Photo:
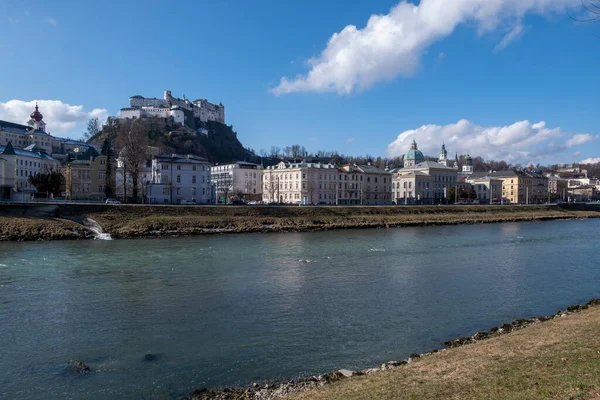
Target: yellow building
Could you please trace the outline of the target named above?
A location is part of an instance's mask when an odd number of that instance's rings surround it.
[[[502,181],[502,198],[507,201],[513,204],[533,204],[546,202],[548,199],[548,178],[533,172],[517,170],[509,170],[507,171],[498,171],[486,173],[476,173],[471,175],[470,179],[476,179],[486,177],[498,179]]]
[[[101,155],[97,150],[91,148],[82,153],[76,153],[72,154],[67,164],[65,175],[67,199],[76,200],[102,201],[106,198],[105,193],[106,183],[106,171],[107,155]]]

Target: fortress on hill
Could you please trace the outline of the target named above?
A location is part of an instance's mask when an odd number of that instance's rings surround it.
[[[184,95],[183,99],[177,98],[172,96],[171,91],[165,90],[163,99],[155,98],[147,98],[140,95],[136,95],[129,98],[130,106],[120,110],[119,119],[134,119],[154,117],[165,118],[171,118],[176,123],[193,127],[195,118],[203,122],[215,121],[225,125],[225,112],[224,107],[221,103],[217,105],[209,102],[205,99],[198,99],[190,102]]]

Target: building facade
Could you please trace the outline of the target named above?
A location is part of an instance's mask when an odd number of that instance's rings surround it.
[[[233,197],[246,201],[258,201],[262,200],[261,170],[259,165],[245,162],[236,162],[236,163],[217,165],[211,167],[211,181],[213,194],[215,194],[214,203],[229,203],[230,198]]]
[[[181,99],[172,96],[171,91],[165,90],[163,99],[153,98],[146,98],[140,95],[131,96],[129,100],[130,106],[120,110],[119,118],[124,119],[135,119],[152,117],[167,118],[172,118],[174,122],[183,125],[190,125],[191,121],[187,121],[189,117],[198,118],[201,122],[216,121],[225,124],[225,110],[222,104],[217,105],[209,102],[205,99],[199,99],[192,102],[185,98]]]
[[[184,204],[188,203],[201,204],[210,204],[212,197],[210,177],[211,171],[210,165],[206,159],[191,155],[179,155],[174,154],[155,156],[152,160],[152,174],[151,179],[144,191],[148,203],[153,204]]]
[[[9,141],[5,146],[0,145],[0,198],[6,200],[25,201],[30,200],[31,196],[36,192],[36,188],[29,182],[29,176],[35,176],[40,173],[45,173],[58,170],[60,164],[49,155],[42,149],[38,151],[31,151],[20,149],[15,149]]]
[[[492,177],[486,176],[466,179],[475,193],[475,200],[483,204],[485,203],[502,202],[502,180]]]
[[[312,163],[291,163],[281,162],[277,165],[269,167],[263,170],[262,190],[263,202],[268,203],[350,205],[372,205],[391,204],[391,174],[385,171],[369,165],[346,165],[339,167],[332,164]]]
[[[90,148],[84,152],[80,152],[70,155],[67,161],[67,165],[64,170],[65,175],[66,197],[71,200],[104,201],[106,198],[105,192],[107,183],[106,171],[107,173],[107,156],[101,154],[94,149]],[[113,168],[112,174],[116,173]]]
[[[19,124],[6,121],[0,121],[0,145],[6,146],[10,142],[15,149],[25,149],[30,146],[34,146],[42,150],[56,160],[64,161],[68,152],[76,150],[84,150],[93,146],[82,142],[63,138],[55,137],[46,131],[46,124],[43,120],[43,116],[36,105],[35,110],[31,113],[30,118],[26,125]]]
[[[503,201],[515,204],[534,204],[547,202],[549,197],[548,184],[548,179],[539,173],[520,170],[509,170],[505,171],[494,171],[486,173],[475,173],[471,175],[471,179],[476,179],[488,177],[498,179],[502,181],[502,197]]]
[[[405,167],[394,171],[392,183],[392,189],[393,201],[397,204],[440,204],[447,198],[450,187],[455,187],[457,183],[457,170],[435,162],[425,161],[415,164],[410,163],[408,167],[405,162]],[[412,146],[405,158],[405,161],[413,150]],[[415,148],[417,144],[413,142]]]

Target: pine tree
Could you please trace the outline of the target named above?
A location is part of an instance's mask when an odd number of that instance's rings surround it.
[[[115,195],[115,191],[114,172],[112,158],[112,144],[109,138],[106,138],[103,144],[101,153],[107,157],[106,161],[105,178],[105,196],[108,198],[113,198]]]

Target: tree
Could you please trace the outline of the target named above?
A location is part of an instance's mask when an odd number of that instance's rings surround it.
[[[585,18],[577,18],[570,15],[572,19],[578,22],[592,22],[590,23],[600,22],[600,1],[596,0],[580,0],[583,8],[587,13],[589,15]]]
[[[138,201],[138,186],[140,175],[140,169],[146,162],[150,156],[148,145],[148,137],[140,122],[136,120],[130,125],[130,130],[125,132],[121,131],[118,137],[118,143],[121,150],[119,155],[123,162],[124,171],[123,176],[125,183],[127,180],[128,173],[132,183],[132,195],[135,203]]]
[[[36,187],[37,192],[47,192],[57,196],[61,194],[61,189],[64,183],[64,176],[57,171],[50,171],[45,173],[38,173],[37,175],[33,176],[30,175],[28,179],[31,184]]]
[[[87,130],[85,134],[84,132],[84,138],[87,142],[88,141],[96,136],[97,136],[101,129],[101,127],[98,118],[92,118],[88,120],[87,125]]]
[[[105,196],[108,198],[114,198],[116,190],[115,185],[115,180],[113,162],[113,156],[112,141],[107,137],[104,141],[102,148],[101,154],[107,157],[106,163],[105,174]]]
[[[447,198],[449,203],[452,204],[455,202],[457,192],[455,186],[450,186],[448,189],[447,194]]]
[[[271,146],[270,153],[271,157],[278,157],[279,154],[281,150],[280,147],[276,146]]]

